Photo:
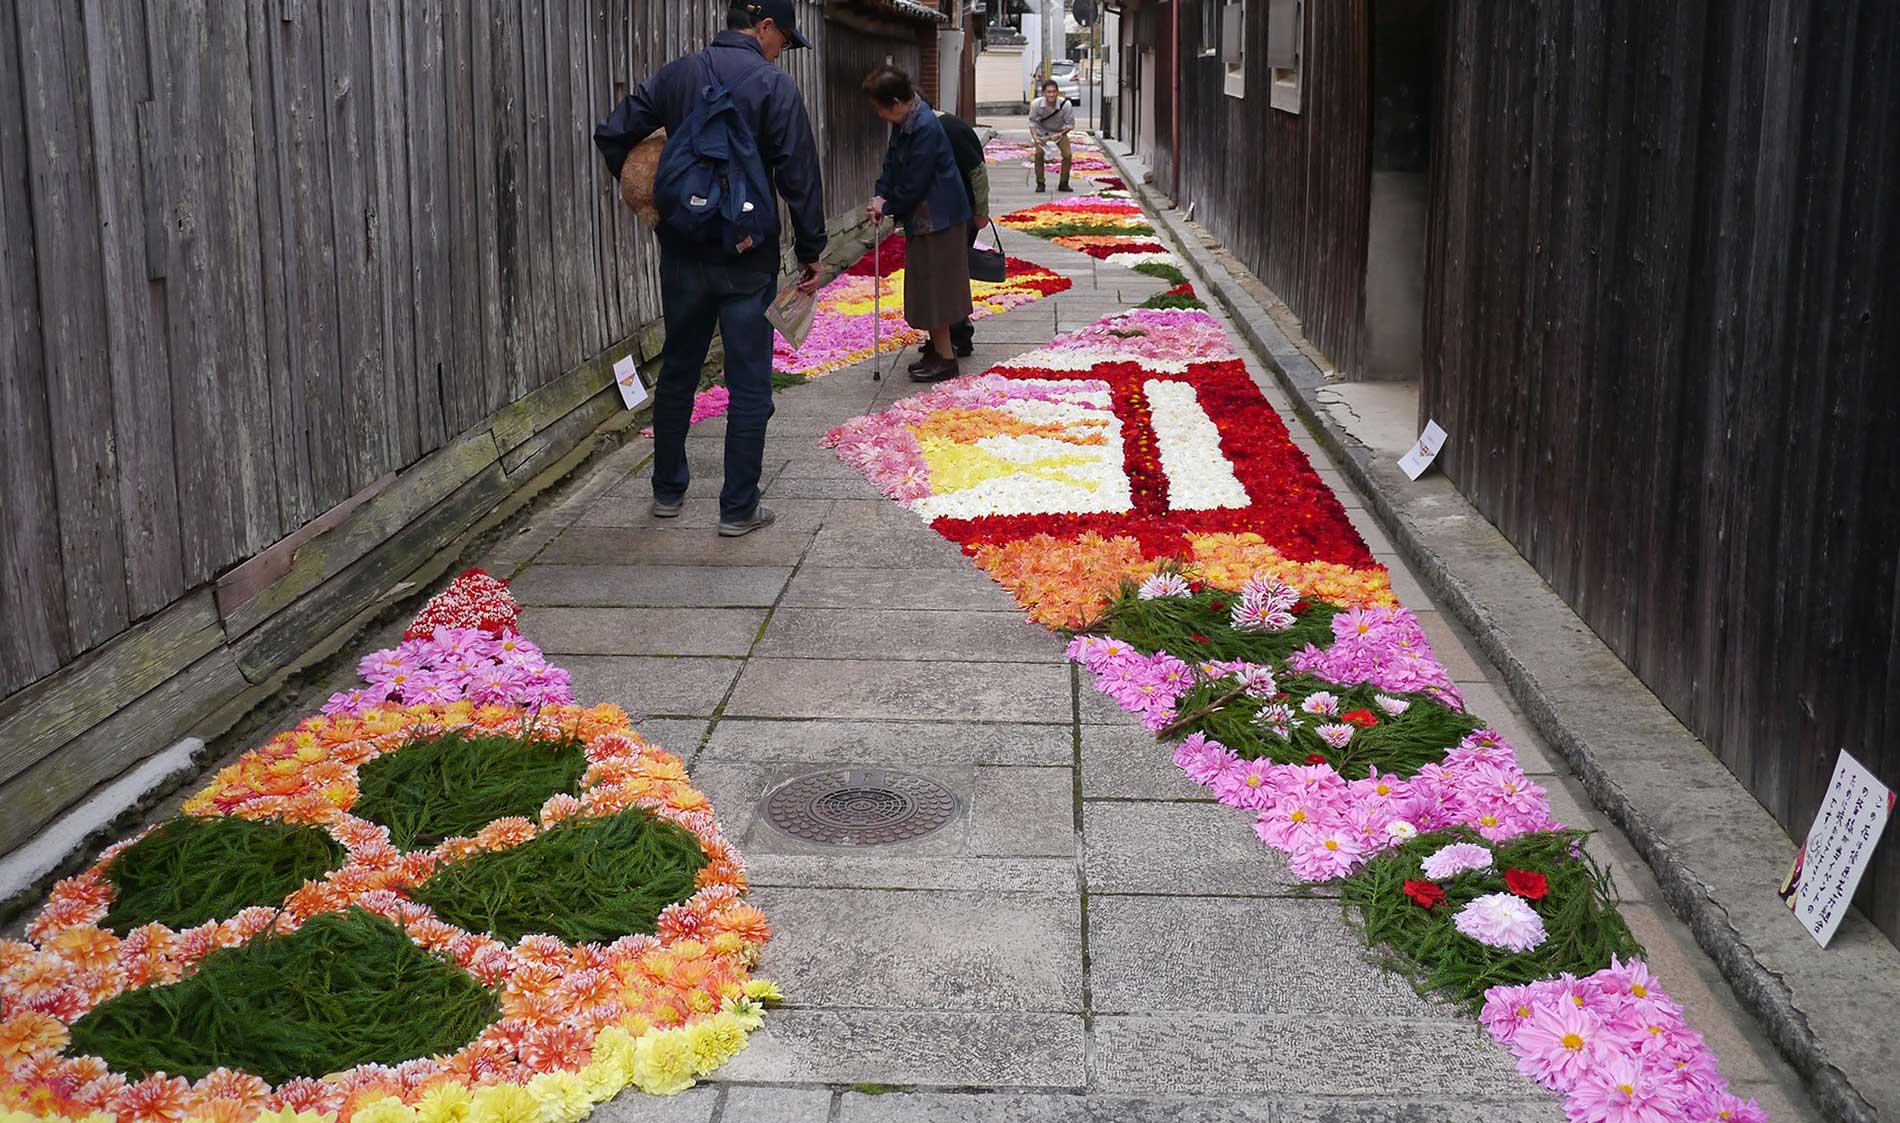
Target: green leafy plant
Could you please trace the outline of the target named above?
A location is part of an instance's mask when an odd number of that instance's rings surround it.
[[[1131,267],[1136,271],[1163,279],[1176,286],[1187,283],[1188,279],[1184,272],[1177,267],[1163,262],[1144,262]]]
[[[185,816],[168,820],[116,856],[104,872],[115,888],[115,898],[101,926],[121,935],[147,923],[161,923],[178,930],[229,917],[249,906],[279,906],[299,886],[343,864],[346,850],[321,829],[274,820]]]
[[[113,1070],[135,1079],[157,1071],[196,1079],[221,1066],[248,1072],[275,1084],[299,1077],[316,1077],[365,1063],[393,1064],[455,1050],[476,1036],[498,1014],[498,997],[461,969],[422,950],[399,927],[371,913],[359,911],[314,916],[293,934],[259,936],[240,946],[211,953],[183,981],[131,990],[98,1006],[72,1024],[68,1056],[101,1056]]]
[[[1207,306],[1204,302],[1192,295],[1163,292],[1149,298],[1141,303],[1140,308],[1149,309],[1205,310]]]
[[[1498,985],[1520,985],[1568,972],[1582,977],[1608,966],[1613,955],[1625,959],[1641,956],[1643,950],[1616,909],[1613,879],[1582,849],[1589,832],[1572,830],[1533,833],[1495,844],[1467,827],[1426,833],[1376,857],[1343,884],[1343,902],[1362,922],[1369,945],[1387,948],[1388,965],[1408,973],[1421,993],[1436,993],[1472,1012],[1481,1006],[1485,990]],[[1458,911],[1480,895],[1511,892],[1505,871],[1519,871],[1542,878],[1543,896],[1528,902],[1542,918],[1547,935],[1543,944],[1522,953],[1491,946],[1459,932],[1453,921]],[[1494,856],[1489,870],[1463,872],[1435,883],[1444,895],[1427,909],[1406,893],[1406,882],[1429,882],[1420,863],[1443,847],[1461,841],[1490,848]]]
[[[1265,664],[1279,660],[1311,643],[1324,646],[1332,641],[1331,620],[1341,609],[1329,603],[1310,599],[1292,627],[1273,632],[1242,632],[1231,627],[1231,606],[1239,601],[1238,594],[1215,588],[1205,588],[1185,597],[1139,598],[1137,583],[1125,580],[1105,611],[1087,630],[1104,630],[1149,654],[1162,649],[1185,660],[1244,660]]]
[[[550,796],[577,792],[588,765],[579,741],[556,742],[505,736],[468,737],[457,731],[414,742],[368,763],[359,770],[360,795],[351,812],[389,827],[393,844],[403,849],[433,846],[450,837],[470,836],[495,819],[516,816],[534,818]]]
[[[611,942],[626,934],[651,934],[662,909],[695,893],[697,873],[708,863],[697,838],[688,830],[636,807],[608,817],[567,819],[519,847],[487,852],[447,865],[409,895],[434,909],[443,921],[512,942],[529,933],[550,933],[570,942]]]
[[[1320,756],[1344,776],[1363,778],[1369,767],[1408,778],[1426,764],[1441,763],[1444,753],[1481,725],[1474,716],[1445,706],[1423,694],[1390,692],[1365,684],[1345,687],[1306,675],[1283,673],[1276,677],[1283,697],[1267,701],[1234,692],[1232,680],[1197,684],[1176,707],[1181,715],[1199,715],[1185,730],[1200,730],[1246,759],[1267,758],[1279,763],[1296,764]],[[1322,740],[1315,731],[1318,724],[1340,721],[1340,717],[1318,717],[1300,711],[1301,702],[1322,690],[1338,699],[1339,716],[1364,712],[1377,724],[1356,727],[1352,739],[1339,748]],[[1285,740],[1258,721],[1263,709],[1276,702],[1288,706],[1299,720]],[[1380,694],[1410,703],[1402,714],[1388,714],[1375,702]]]

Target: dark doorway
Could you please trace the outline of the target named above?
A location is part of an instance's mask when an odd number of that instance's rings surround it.
[[[1371,0],[1371,181],[1366,280],[1366,342],[1364,374],[1367,379],[1412,380],[1419,377],[1424,290],[1424,253],[1431,138],[1432,88],[1437,70],[1437,0]]]

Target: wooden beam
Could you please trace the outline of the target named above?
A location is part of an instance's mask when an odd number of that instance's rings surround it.
[[[0,852],[11,850],[34,837],[40,829],[99,785],[108,782],[181,738],[204,714],[243,692],[248,686],[230,649],[220,647],[24,770],[0,786],[0,805],[6,812],[0,819]]]
[[[0,702],[0,781],[13,777],[216,649],[224,640],[211,590],[205,587],[189,595],[145,621],[140,622],[93,653]]]

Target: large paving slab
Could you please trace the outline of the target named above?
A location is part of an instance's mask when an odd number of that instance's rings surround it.
[[[1005,612],[1020,619],[1020,610],[1007,592],[974,567],[959,570],[933,568],[925,570],[906,568],[822,567],[802,565],[786,589],[782,604],[791,607],[928,610],[954,609]]]
[[[778,982],[788,1001],[803,1007],[890,1007],[974,1011],[1081,1011],[1081,913],[1074,895],[983,892],[757,888],[750,898],[773,919],[775,934],[757,970]]]
[[[519,626],[549,654],[617,654],[706,656],[743,656],[751,649],[768,615],[765,609],[752,608],[588,607],[542,607],[523,610]]]
[[[830,658],[904,660],[943,660],[1065,663],[1062,640],[1016,613],[947,610],[915,611],[782,607],[774,613],[756,652],[762,656],[796,656],[809,659]]]
[[[744,664],[737,660],[706,658],[620,656],[571,656],[562,658],[559,663],[571,672],[575,696],[590,703],[611,702],[634,714],[679,715],[711,715],[739,675]]]
[[[1072,766],[1049,768],[1019,767],[978,767],[972,796],[969,829],[969,849],[974,853],[989,856],[1024,857],[1074,855],[1077,843],[1073,823],[1074,771]]]
[[[1008,858],[929,855],[925,857],[889,857],[871,852],[842,850],[829,854],[748,854],[748,875],[753,886],[930,890],[957,890],[1026,893],[1080,893],[1078,872],[1072,856],[1058,858]]]
[[[1046,720],[1063,713],[1070,705],[1070,675],[1067,667],[1050,664],[950,662],[916,663],[857,660],[812,660],[755,657],[746,663],[745,671],[725,713],[736,716],[826,718],[848,718]]]
[[[745,761],[878,762],[900,767],[931,764],[1062,765],[1073,761],[1073,731],[1065,713],[1057,725],[996,721],[947,722],[747,719],[728,716],[716,726],[702,759],[718,762]]]
[[[541,555],[543,561],[554,564],[737,566],[776,566],[797,564],[810,543],[811,534],[773,527],[770,533],[756,532],[742,537],[724,538],[711,529],[640,530],[615,527],[576,526],[555,539]]]
[[[864,1082],[930,1087],[1082,1088],[1085,1080],[1083,1018],[1077,1014],[956,1012],[889,1009],[840,1010],[784,1009],[770,1015],[763,1029],[754,1033],[747,1048],[714,1075],[727,1081],[836,1084]]]
[[[1347,1003],[1329,1017],[1178,1012],[1161,1015],[1111,1015],[1095,1017],[1091,1088],[1113,1092],[1200,1092],[1225,1095],[1241,1092],[1377,1097],[1399,1099],[1450,1092],[1479,1100],[1524,1097],[1529,1084],[1515,1069],[1512,1057],[1468,1020],[1363,1019]]]
[[[670,605],[719,607],[768,606],[775,604],[794,571],[787,566],[613,565],[535,564],[511,582],[510,590],[523,605],[612,606],[663,606]]]
[[[873,1094],[851,1091],[843,1094],[838,1123],[1138,1123],[1274,1123],[1273,1103],[1254,1097],[1234,1097],[1216,1101],[1195,1097],[1108,1097],[1082,1094],[962,1093],[895,1093]]]
[[[1367,1018],[1457,1018],[1455,1012],[1418,997],[1406,980],[1370,962],[1362,940],[1349,926],[1336,900],[1195,897],[1141,897],[1094,894],[1090,899],[1089,926],[1093,1010],[1098,1014],[1215,1011],[1235,1013],[1327,1016],[1338,1010],[1338,995],[1351,994],[1354,1008]]]
[[[1086,843],[1086,877],[1091,893],[1193,894],[1288,894],[1308,891],[1291,875],[1282,856],[1265,848],[1253,833],[1253,820],[1244,813],[1214,802],[1091,802],[1084,804],[1084,835]]]
[[[652,514],[650,498],[608,495],[597,501],[581,514],[577,525],[666,531],[671,530],[703,530],[715,528],[721,517],[716,499],[688,500],[678,515],[670,518],[660,518]],[[802,532],[816,532],[832,504],[827,500],[786,500],[769,505],[777,517],[776,528]]]
[[[1187,777],[1174,763],[1171,746],[1159,742],[1151,732],[1134,724],[1082,725],[1080,733],[1082,767],[1081,782],[1083,798],[1208,801],[1213,798],[1209,789]]]

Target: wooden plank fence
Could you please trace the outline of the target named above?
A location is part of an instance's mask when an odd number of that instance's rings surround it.
[[[0,347],[0,762],[0,851],[28,836],[46,817],[283,667],[570,449],[617,409],[607,367],[625,353],[649,362],[659,347],[656,247],[623,207],[590,142],[591,127],[641,76],[707,40],[724,22],[723,0],[658,3],[600,0],[8,0],[0,4]],[[885,132],[856,94],[859,76],[887,56],[915,69],[917,29],[898,23],[879,35],[828,21],[817,0],[800,0],[800,24],[818,48],[784,56],[813,113],[833,214],[849,214],[869,193]],[[105,746],[98,735],[135,699],[164,717]]]
[[[1504,4],[1460,0],[1442,5],[1427,271],[1422,410],[1450,431],[1438,463],[1556,590],[1797,838],[1808,830],[1841,749],[1852,752],[1890,785],[1900,786],[1900,386],[1892,368],[1900,343],[1900,234],[1892,188],[1900,178],[1900,7],[1798,0],[1641,6],[1590,0]],[[1857,901],[1888,934],[1900,937],[1900,846],[1891,830]]]

